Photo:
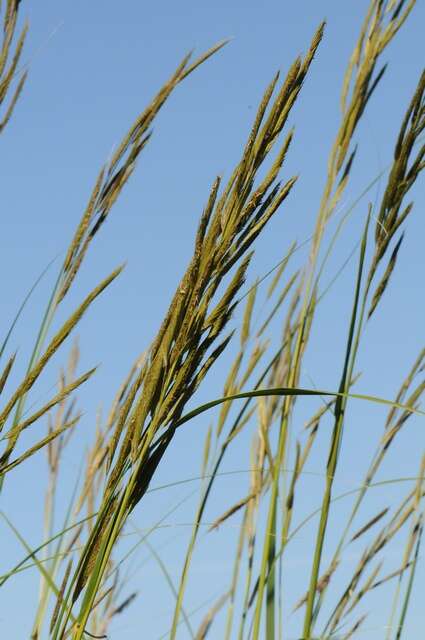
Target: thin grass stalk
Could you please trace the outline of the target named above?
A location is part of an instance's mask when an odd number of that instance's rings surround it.
[[[227,610],[224,640],[230,640],[232,632],[235,609],[235,603],[241,570],[242,558],[242,554],[246,538],[247,512],[245,511],[240,527],[237,546],[233,568],[231,586],[229,592],[229,604]]]
[[[406,526],[415,514],[415,505],[414,505],[416,489],[403,500],[391,519],[388,524],[384,525],[375,537],[370,545],[364,551],[360,559],[352,577],[332,613],[330,617],[331,622],[327,625],[330,635],[335,632],[343,617],[347,616],[347,609],[352,601],[356,598],[355,594],[356,590],[365,571],[369,565],[375,558],[391,541],[404,526]],[[383,584],[384,579],[380,579],[377,584]],[[368,588],[374,588],[370,583]]]
[[[164,577],[175,599],[179,596],[170,574],[165,563],[162,561],[161,557],[147,539],[144,539],[144,543],[147,547],[152,555],[159,566]],[[182,610],[182,617],[188,633],[191,638],[195,640],[195,634],[190,623],[190,621],[183,607]],[[138,529],[136,530],[140,533]]]
[[[62,436],[49,443],[47,451],[48,467],[49,477],[45,500],[44,515],[44,539],[48,539],[52,537],[53,533],[55,506],[56,489],[58,485],[59,464],[62,451],[66,443]],[[37,639],[40,635],[42,625],[48,602],[49,585],[41,578],[40,587],[39,606],[32,632],[31,638]],[[67,382],[73,382],[79,354],[76,342],[70,354],[66,376],[62,371],[59,381],[59,390],[63,392],[66,387]],[[51,433],[59,428],[70,418],[73,407],[71,404],[70,410],[65,415],[66,405],[65,397],[59,405],[54,426],[49,416],[49,423],[48,432]],[[56,575],[57,564],[54,559],[49,565],[49,569],[52,576]],[[51,551],[50,547],[47,547],[45,555],[48,556]]]
[[[382,440],[377,452],[374,457],[366,473],[365,479],[357,496],[342,534],[332,558],[332,562],[338,561],[345,542],[348,536],[351,526],[369,487],[374,487],[372,481],[387,451],[389,445],[391,441],[386,438],[387,433]],[[423,359],[424,352],[423,350],[415,362],[407,378],[410,384],[414,373],[418,370]],[[417,397],[416,390],[406,402],[407,405],[413,405]],[[390,421],[390,417],[395,415],[393,408],[389,412],[387,420],[387,430],[392,430]],[[400,389],[407,392],[406,380]],[[329,628],[330,618],[324,629],[325,634]],[[410,416],[407,412],[403,418],[402,423]],[[397,399],[404,398],[400,390]]]
[[[327,476],[318,531],[317,536],[306,606],[306,610],[303,628],[303,636],[308,639],[310,637],[313,620],[313,614],[323,548],[326,532],[334,479],[338,461],[342,437],[345,408],[344,398],[338,398],[335,407],[335,421],[327,468]],[[353,340],[355,332],[364,264],[367,236],[370,218],[368,217],[363,235],[359,261],[357,280],[346,351],[345,360],[339,391],[343,394],[348,386],[347,378],[353,345]]]
[[[277,524],[276,512],[279,489],[280,471],[286,464],[289,433],[288,428],[289,422],[290,398],[285,396],[281,413],[277,456],[270,466],[271,480],[271,491],[265,537],[259,577],[256,587],[256,605],[253,622],[253,636],[256,640],[260,632],[260,627],[264,593],[265,588],[267,588],[266,621],[266,632],[272,640],[275,633],[274,625],[275,615],[275,571]],[[291,330],[291,316],[298,302],[298,289],[295,293],[293,303],[290,308],[286,325],[284,342],[286,346],[285,352],[288,363],[289,372],[285,374],[285,380],[290,387],[295,384],[295,372],[291,367],[292,358],[291,345],[295,332]]]
[[[32,558],[38,569],[43,576],[52,591],[59,597],[61,593],[60,588],[58,588],[54,580],[48,571],[44,568],[43,563],[39,561],[36,555],[36,552],[32,550],[30,546],[19,532],[17,529],[6,515],[6,514],[0,511],[0,515],[5,521],[28,553],[28,557]],[[69,615],[72,620],[75,620],[71,612],[69,612]]]
[[[407,568],[410,564],[410,580],[405,595],[401,610],[400,619],[397,629],[396,640],[400,637],[407,612],[411,595],[411,583],[413,583],[413,576],[415,571],[415,567],[411,566],[410,559],[414,543],[420,541],[420,532],[423,527],[424,513],[419,511],[423,490],[425,466],[425,457],[422,458],[414,500],[414,507],[417,515],[412,523],[409,537],[406,546],[401,564],[402,569]],[[389,629],[392,629],[400,595],[402,579],[405,573],[401,570],[394,595],[391,613],[389,620]],[[413,563],[415,565],[417,561],[417,556],[419,549],[417,546]],[[391,636],[387,633],[387,638]]]
[[[419,557],[419,552],[421,547],[423,531],[423,524],[419,530],[415,551],[414,558],[410,568],[409,579],[405,596],[403,602],[396,634],[395,640],[401,640],[406,619],[408,609],[411,599],[414,581],[417,569]]]
[[[180,580],[179,593],[179,597],[174,615],[176,619],[178,616],[178,610],[181,606],[187,580],[190,565],[199,530],[199,523],[201,522],[209,496],[229,445],[232,439],[233,434],[238,430],[238,427],[248,409],[253,398],[248,398],[242,407],[229,431],[229,433],[221,448],[220,452],[212,470],[206,487],[201,498],[195,518],[195,522],[187,549]],[[279,351],[270,362],[260,376],[254,388],[258,389],[277,360],[279,356]]]
[[[402,181],[403,187],[397,191],[394,197],[394,174],[400,178],[402,173],[407,173],[408,167],[407,163],[417,138],[425,125],[425,108],[423,104],[423,96],[425,88],[425,74],[422,74],[416,90],[405,116],[396,147],[394,163],[383,198],[383,202],[376,228],[376,235],[378,242],[369,271],[360,308],[358,325],[350,360],[349,375],[353,374],[356,359],[364,326],[369,295],[378,264],[382,260],[391,238],[399,226],[401,221],[405,220],[405,214],[397,220],[397,215],[404,197],[420,173],[420,164],[415,160],[412,165],[415,169],[410,169],[409,178]],[[345,528],[333,557],[332,563],[337,562],[351,525],[366,493],[367,487],[358,495]],[[369,317],[379,302],[389,277],[384,274],[384,286],[379,285],[374,297]],[[392,221],[382,242],[381,225],[387,218]],[[381,453],[375,462],[370,480],[376,471],[385,453],[385,449],[382,449]],[[400,244],[400,239],[388,263],[393,267]],[[417,158],[421,158],[424,151],[423,147],[419,150]],[[323,597],[324,592],[319,597],[318,608]],[[411,117],[410,129],[406,129]],[[406,211],[410,212],[411,207]]]

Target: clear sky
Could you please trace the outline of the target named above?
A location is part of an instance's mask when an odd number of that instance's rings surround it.
[[[327,19],[326,34],[289,124],[295,126],[295,137],[283,175],[300,174],[300,179],[285,206],[260,239],[249,282],[273,267],[295,239],[302,243],[311,233],[325,177],[328,152],[339,121],[339,94],[344,71],[368,3],[364,0],[330,0],[290,3],[279,0],[158,1],[154,2],[98,0],[24,2],[20,13],[29,18],[30,31],[23,59],[29,63],[29,80],[8,129],[1,135],[2,214],[1,218],[2,332],[6,331],[24,295],[47,262],[60,256],[31,300],[11,342],[11,350],[18,347],[18,370],[22,372],[54,278],[100,167],[135,118],[189,50],[201,52],[223,38],[232,37],[229,44],[179,86],[155,122],[153,137],[142,155],[137,170],[91,250],[64,311],[63,318],[97,282],[123,261],[127,261],[125,272],[84,318],[78,331],[82,356],[80,371],[101,362],[96,378],[78,396],[84,412],[77,442],[64,461],[63,494],[71,486],[93,428],[96,411],[101,404],[106,408],[137,354],[150,344],[191,253],[195,227],[215,175],[228,176],[239,156],[262,92],[277,69],[286,70],[296,55],[305,51],[318,24]],[[416,207],[409,222],[398,268],[375,321],[370,323],[361,354],[362,377],[357,390],[392,398],[423,344],[424,208],[423,186],[415,189]],[[360,143],[352,183],[343,200],[346,207],[390,161],[398,127],[423,65],[424,2],[419,0],[412,16],[382,57],[390,65],[354,139]],[[337,385],[355,276],[355,262],[351,262],[332,290],[332,299],[318,314],[301,381],[304,387],[333,388]],[[167,631],[173,600],[155,563],[149,562],[139,569],[131,586],[138,585],[139,598],[128,613],[112,627],[111,640],[156,639]],[[35,546],[40,540],[45,460],[41,457],[18,470],[2,496],[2,508]],[[236,527],[203,541],[188,592],[188,611],[221,594],[227,583]],[[0,595],[0,633],[11,640],[29,637],[39,579],[35,572],[24,574]],[[352,464],[380,435],[385,411],[356,403],[350,410],[351,427],[337,490],[353,488],[362,475]],[[181,433],[154,484],[198,475],[199,453],[211,416]],[[382,477],[415,475],[423,448],[423,422],[416,418]],[[369,201],[375,201],[384,188],[380,182],[353,212],[323,281],[328,283],[358,241]],[[195,483],[165,496],[159,493],[134,514],[139,528],[149,528],[173,504],[200,487]],[[173,526],[151,541],[164,546],[164,558],[177,578],[186,526]],[[219,514],[223,499],[239,499],[247,488],[244,474],[220,481],[207,520]],[[294,601],[301,595],[309,559],[304,557],[306,536],[292,551],[287,564],[294,573]],[[1,574],[24,553],[1,523]],[[47,397],[58,368],[68,353],[64,349],[32,396],[34,402]],[[198,400],[219,396],[228,360],[225,356]],[[365,639],[381,638],[387,617],[381,614],[378,596]],[[412,607],[407,639],[419,639],[425,621],[421,607]],[[195,495],[168,522],[183,525],[193,518]],[[246,452],[228,457],[225,470],[246,469]],[[397,487],[380,496],[383,506],[400,494]],[[145,549],[133,562],[135,567],[149,556]],[[312,462],[311,471],[322,471],[319,458]],[[418,573],[418,583],[425,584],[423,562]],[[295,259],[300,265],[307,249]],[[220,638],[220,626],[210,635]]]

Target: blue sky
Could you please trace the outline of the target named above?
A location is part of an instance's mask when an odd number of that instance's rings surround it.
[[[101,362],[96,378],[78,396],[85,413],[77,441],[64,462],[63,495],[69,488],[93,429],[97,407],[107,407],[136,355],[149,345],[190,256],[196,224],[216,174],[228,175],[238,159],[263,90],[277,69],[286,70],[296,55],[306,50],[318,23],[327,18],[326,34],[289,124],[295,126],[295,137],[283,175],[301,174],[293,193],[258,243],[258,252],[250,273],[250,282],[273,267],[295,239],[302,243],[311,233],[326,173],[326,160],[339,118],[339,96],[344,70],[368,3],[363,0],[286,3],[281,1],[159,1],[155,3],[46,0],[42,3],[23,1],[21,13],[29,18],[30,31],[23,59],[29,64],[29,79],[12,121],[1,138],[2,214],[1,268],[3,332],[38,273],[56,256],[58,268],[100,168],[131,123],[189,50],[202,51],[227,36],[231,43],[179,86],[153,125],[153,137],[143,153],[136,172],[92,248],[60,319],[68,314],[86,293],[118,264],[127,261],[126,271],[85,317],[78,332],[82,352],[81,371]],[[422,186],[414,189],[416,208],[409,222],[400,262],[379,313],[369,327],[361,353],[362,378],[358,390],[392,398],[423,344],[424,202]],[[390,161],[398,126],[422,69],[421,43],[425,14],[425,4],[419,1],[410,19],[382,58],[390,66],[354,138],[360,143],[353,178],[342,204],[346,207]],[[332,299],[319,310],[302,376],[302,385],[333,389],[338,382],[356,266],[352,261],[332,290]],[[166,631],[173,600],[152,561],[138,571],[140,597],[125,619],[117,621],[110,639],[128,640],[141,636],[154,640]],[[2,508],[35,545],[40,539],[44,461],[42,456],[15,472],[16,481],[6,483]],[[231,527],[215,538],[204,540],[188,591],[188,609],[220,594],[226,582],[236,529]],[[339,480],[340,491],[354,487],[362,475],[351,460],[363,460],[379,436],[384,415],[382,409],[355,403],[350,410],[350,431]],[[0,606],[0,629],[7,638],[28,638],[37,587],[37,574],[24,574],[3,595]],[[167,457],[155,484],[199,475],[199,452],[211,417],[188,427],[176,440],[172,455]],[[11,349],[19,348],[17,370],[22,372],[54,278],[55,266],[35,293],[12,338]],[[328,283],[357,242],[364,223],[368,200],[375,201],[383,189],[382,180],[354,210],[324,276]],[[422,422],[417,418],[384,473],[385,478],[415,474],[423,448]],[[195,495],[169,521],[175,524],[152,541],[160,545],[177,536],[164,548],[163,555],[177,577],[185,531],[193,515]],[[186,494],[180,487],[171,494],[153,494],[135,516],[139,528],[146,528]],[[247,481],[243,474],[220,480],[209,517],[219,514],[222,500],[242,497]],[[294,572],[295,600],[304,588],[297,568],[308,569],[307,540],[301,537],[287,561]],[[22,550],[0,523],[3,554],[0,572],[9,568],[10,558],[21,558]],[[229,357],[224,357],[198,400],[219,396]],[[33,402],[45,398],[67,353],[63,351],[33,395]],[[366,638],[379,638],[386,618],[379,615],[379,597]],[[408,636],[415,639],[424,621],[420,609],[413,606]],[[246,468],[244,453],[234,452],[225,465],[227,471]],[[314,504],[315,479],[306,482],[306,509]],[[400,490],[397,486],[378,499],[386,503]],[[321,472],[320,455],[311,464],[311,470]],[[423,563],[417,580],[425,581]],[[295,259],[301,264],[308,248]],[[189,484],[187,494],[200,487]],[[133,564],[148,556],[144,551]]]

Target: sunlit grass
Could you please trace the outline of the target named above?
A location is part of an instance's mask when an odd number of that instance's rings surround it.
[[[6,339],[0,349],[1,439],[0,476],[13,486],[13,470],[33,456],[47,454],[48,472],[44,517],[44,541],[34,550],[4,512],[0,514],[25,551],[23,559],[0,577],[0,587],[21,573],[36,568],[40,574],[40,588],[31,638],[58,640],[109,637],[111,622],[129,608],[138,595],[129,588],[125,569],[136,550],[145,545],[164,579],[164,590],[171,592],[174,608],[167,637],[215,638],[214,620],[222,615],[225,640],[287,639],[287,615],[303,610],[299,639],[355,638],[367,619],[363,605],[370,594],[384,584],[394,583],[394,594],[388,603],[387,638],[402,638],[409,612],[422,537],[425,461],[407,478],[376,480],[378,469],[413,414],[424,418],[420,405],[424,389],[425,350],[421,348],[415,362],[402,365],[408,371],[394,399],[356,391],[360,348],[369,320],[386,322],[377,314],[402,251],[405,226],[414,208],[408,195],[424,167],[425,77],[422,73],[400,126],[379,204],[365,206],[363,234],[358,240],[357,262],[343,265],[352,273],[351,308],[336,389],[301,388],[300,377],[318,307],[327,303],[330,288],[322,287],[322,275],[351,209],[341,215],[341,202],[356,166],[354,135],[371,99],[377,99],[385,68],[380,59],[416,3],[372,0],[348,66],[341,92],[341,114],[327,163],[327,176],[309,243],[310,252],[302,268],[292,268],[292,259],[300,245],[294,242],[277,266],[252,284],[245,283],[257,240],[270,220],[293,198],[298,176],[282,178],[289,149],[296,141],[296,132],[286,126],[325,35],[325,24],[319,24],[305,55],[294,60],[285,77],[276,74],[267,85],[241,156],[228,180],[218,176],[211,186],[194,235],[193,253],[151,347],[141,355],[135,350],[133,364],[112,401],[107,418],[93,425],[92,443],[68,501],[60,532],[54,517],[62,458],[71,438],[78,433],[81,412],[77,409],[75,392],[96,373],[95,367],[78,376],[79,349],[75,343],[65,368],[59,375],[58,390],[36,411],[27,405],[28,394],[42,377],[47,366],[100,296],[114,293],[107,290],[123,269],[119,266],[92,289],[51,338],[53,320],[75,282],[87,254],[136,167],[139,156],[149,142],[152,123],[172,92],[227,43],[221,42],[194,61],[188,55],[133,124],[107,164],[102,167],[51,292],[23,378],[9,391],[8,385],[17,357],[6,350],[16,322],[5,330]],[[149,538],[181,504],[174,507],[147,531],[140,531],[129,518],[148,494],[200,479],[201,490],[177,581]],[[193,622],[187,588],[200,533],[228,526],[239,528],[235,550],[224,561],[233,563],[229,586],[211,602],[197,629]],[[374,456],[359,466],[368,470],[356,488],[339,495],[335,486],[347,424],[347,407],[352,401],[382,405],[388,412]],[[157,488],[154,481],[163,456],[173,454],[175,433],[216,407],[199,464],[201,475]],[[1,132],[10,119],[27,77],[17,71],[27,29],[16,33],[20,2],[9,0],[1,7],[4,27],[0,64]],[[246,494],[230,505],[222,493],[221,513],[209,523],[203,518],[226,457],[250,428],[253,437],[248,459],[241,462],[247,481]],[[311,545],[304,550],[310,569],[304,593],[292,594],[283,562],[300,530],[313,523],[317,530]],[[320,438],[327,448],[317,479],[321,488],[321,505],[306,517],[302,507],[308,461]],[[400,504],[382,505],[372,517],[361,518],[366,495],[375,487],[408,481],[409,489]],[[236,349],[220,396],[198,405],[195,396],[225,350]],[[352,497],[348,518],[340,524],[327,566],[323,551],[329,540],[329,523],[335,502]],[[365,539],[363,554],[347,582],[347,572],[339,574],[351,543]],[[293,405],[308,398],[320,399],[319,409],[300,428]],[[20,437],[42,419],[47,419],[47,433],[22,452]],[[398,567],[387,567],[385,552],[392,540],[405,536]],[[237,333],[228,329],[234,311],[245,306]],[[119,560],[116,552],[132,534],[138,539]],[[325,240],[331,219],[340,218],[331,240]],[[271,337],[275,327],[280,326],[279,345]],[[367,197],[374,178],[361,197]],[[17,314],[25,313],[25,301]]]

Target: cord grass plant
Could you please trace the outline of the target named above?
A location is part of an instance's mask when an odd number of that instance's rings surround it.
[[[293,265],[301,246],[294,242],[274,270],[246,286],[257,239],[274,216],[281,215],[296,192],[297,175],[286,175],[286,158],[297,137],[288,123],[325,36],[325,23],[319,25],[304,56],[297,57],[284,76],[277,72],[266,88],[239,160],[227,181],[219,176],[213,181],[195,232],[192,255],[151,345],[135,358],[104,420],[101,411],[59,530],[55,516],[63,455],[81,427],[76,392],[96,374],[96,367],[78,375],[79,349],[75,342],[66,367],[59,374],[58,391],[34,411],[27,397],[98,297],[121,275],[121,265],[92,289],[59,328],[53,329],[60,309],[74,285],[85,258],[110,215],[152,135],[152,125],[160,109],[185,78],[222,49],[224,40],[194,60],[188,54],[127,132],[107,164],[102,167],[61,266],[21,380],[12,378],[17,355],[8,351],[16,321],[7,330],[0,352],[1,492],[8,490],[15,469],[37,454],[47,456],[43,542],[33,549],[3,511],[0,515],[25,550],[25,557],[0,577],[2,587],[19,574],[36,568],[40,575],[40,587],[30,639],[74,640],[113,637],[111,623],[131,606],[138,593],[130,588],[128,560],[143,545],[160,570],[174,601],[168,639],[218,637],[213,624],[222,615],[224,640],[288,639],[289,617],[303,612],[297,637],[304,640],[359,637],[368,617],[363,603],[382,586],[395,585],[388,609],[387,640],[404,637],[420,554],[424,522],[425,456],[411,477],[408,492],[397,502],[383,503],[375,513],[364,518],[361,511],[372,489],[386,484],[375,477],[414,414],[423,418],[425,350],[421,347],[394,399],[354,392],[361,373],[357,366],[368,323],[375,322],[402,253],[405,228],[414,208],[409,196],[425,165],[425,73],[421,75],[401,122],[380,203],[367,204],[373,181],[356,204],[365,220],[352,277],[352,304],[336,389],[302,388],[300,380],[318,308],[327,302],[333,283],[352,263],[347,261],[327,288],[321,284],[329,258],[354,205],[341,215],[341,202],[356,166],[355,134],[371,99],[375,99],[387,66],[380,59],[414,9],[415,1],[371,0],[347,69],[341,92],[341,117],[328,159],[326,179],[304,266]],[[149,536],[179,507],[180,502],[145,533],[131,521],[138,506],[147,499],[164,457],[174,450],[176,435],[198,416],[218,409],[206,435],[200,466],[201,489],[177,580]],[[213,599],[197,626],[192,622],[187,589],[200,539],[235,522],[238,531],[234,553],[226,553],[226,562],[233,562],[229,584]],[[366,472],[357,489],[338,494],[336,488],[351,401],[384,405],[388,413],[372,460],[360,460]],[[0,2],[4,30],[0,55],[0,133],[8,125],[28,73],[19,66],[28,26],[17,32],[20,0]],[[220,503],[220,510],[208,524],[204,518],[227,455],[248,437],[251,443],[246,462],[247,492],[232,504]],[[310,568],[303,593],[294,595],[285,562],[295,539],[313,521],[317,533],[304,553]],[[309,461],[322,442],[325,451],[318,480],[322,485],[319,508],[306,516],[302,506]],[[234,344],[236,351],[219,397],[197,406],[197,390],[208,385],[208,373]],[[337,542],[329,537],[330,518],[337,501],[352,498],[351,510],[336,526]],[[387,567],[386,550],[398,539],[405,539],[397,567]],[[307,399],[321,402],[300,428],[297,408]],[[39,421],[47,421],[47,433],[28,447],[22,445]],[[139,539],[119,561],[118,551],[132,532]],[[353,571],[345,565],[353,547],[361,548]],[[231,320],[239,310],[242,317],[237,331],[230,328]],[[333,218],[339,221],[331,236]],[[25,300],[16,317],[25,312]],[[279,340],[272,339],[278,326]]]

